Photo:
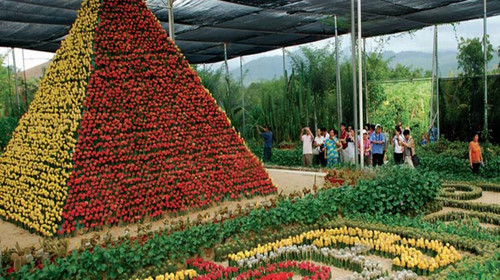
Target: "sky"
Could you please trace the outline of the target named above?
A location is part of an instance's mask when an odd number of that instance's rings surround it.
[[[417,31],[411,34],[405,33],[366,39],[367,51],[372,51],[380,47],[380,40],[388,41],[383,46],[383,51],[392,51],[397,53],[404,51],[418,51],[431,53],[433,40],[433,27],[429,27]],[[479,19],[459,23],[454,27],[450,24],[438,26],[438,47],[440,51],[456,51],[459,38],[462,37],[467,38],[478,37],[482,38],[483,30],[483,21]],[[24,68],[23,65],[22,49],[15,49],[17,68],[22,70],[23,68],[28,69],[43,63],[49,60],[53,57],[53,53],[43,52],[28,50],[24,50]],[[490,36],[490,40],[496,50],[500,45],[500,36],[497,35],[500,28],[500,16],[488,18],[487,25],[487,29]],[[279,49],[264,53],[243,57],[244,63],[261,57],[281,55],[283,50]],[[4,65],[13,63],[11,50],[8,48],[0,47],[0,55],[8,54],[8,60],[4,61]],[[334,40],[331,39],[324,40],[307,44],[316,47],[322,47],[328,44],[333,46]],[[350,43],[350,39],[349,35],[345,35],[340,37],[342,46],[349,47]],[[239,63],[239,59],[232,59],[229,63],[231,68],[236,68]],[[292,52],[298,49],[299,46],[285,48]]]

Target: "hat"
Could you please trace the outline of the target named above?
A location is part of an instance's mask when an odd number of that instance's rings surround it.
[[[364,128],[363,130],[363,134],[368,134],[366,130]]]
[[[376,127],[377,128],[382,126],[380,124],[376,124],[375,128]]]

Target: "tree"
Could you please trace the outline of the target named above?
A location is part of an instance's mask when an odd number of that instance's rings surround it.
[[[458,53],[457,57],[458,63],[458,68],[464,70],[462,75],[467,76],[476,76],[484,74],[484,54],[482,41],[479,37],[465,39],[461,36],[458,48]],[[493,47],[488,38],[487,39],[487,61],[490,61],[493,57]]]
[[[500,58],[500,45],[498,48],[498,55]],[[500,69],[500,63],[499,61],[498,69]]]

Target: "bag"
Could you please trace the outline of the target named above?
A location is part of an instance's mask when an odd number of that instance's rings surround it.
[[[419,165],[419,157],[417,155],[413,155],[412,157],[412,161],[415,168],[416,167]]]
[[[317,148],[314,148],[312,152],[313,155],[315,156],[319,155],[319,152]]]

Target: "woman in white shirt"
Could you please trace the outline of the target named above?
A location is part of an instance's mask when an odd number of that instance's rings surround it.
[[[392,144],[394,147],[394,161],[396,165],[402,164],[403,162],[403,148],[400,143],[403,141],[404,141],[404,137],[401,135],[401,131],[399,126],[396,126],[395,129],[395,134],[392,140]]]
[[[348,157],[347,161],[348,163],[355,164],[355,160],[356,152],[354,140],[355,138],[354,131],[350,125],[348,128],[348,134],[347,145],[348,143],[347,152]]]
[[[322,149],[324,147],[325,139],[321,130],[322,129],[317,129],[317,133],[315,138],[314,141],[314,149],[313,153],[315,158],[315,162],[318,166],[319,165],[322,163],[322,159],[324,152]]]

